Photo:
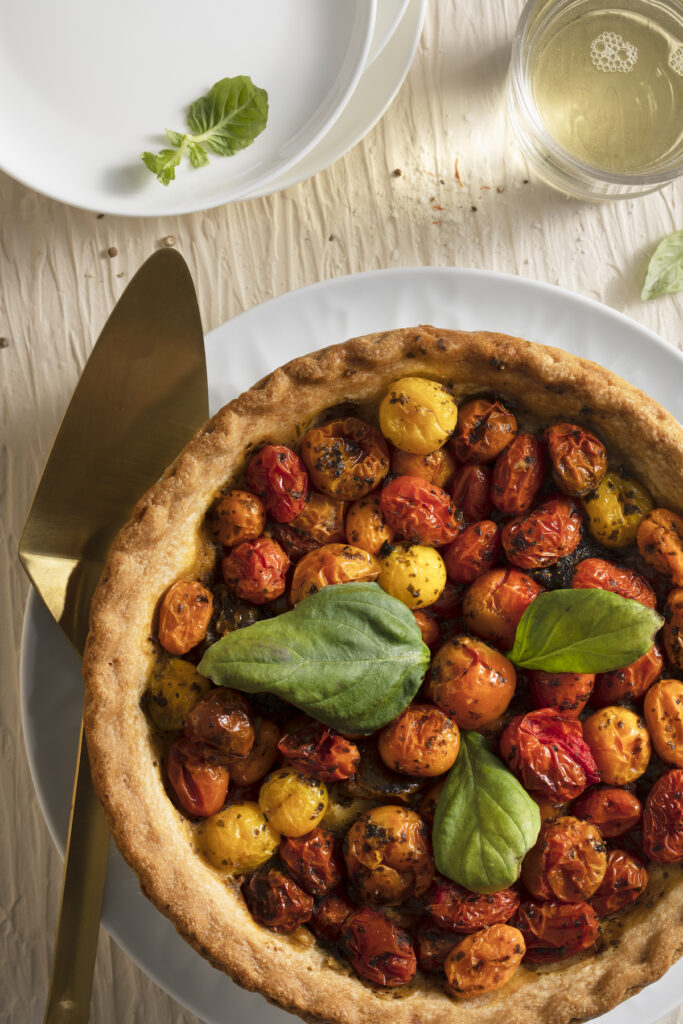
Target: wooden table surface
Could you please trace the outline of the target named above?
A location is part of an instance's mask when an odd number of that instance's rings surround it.
[[[568,199],[537,180],[516,148],[505,118],[503,89],[511,38],[522,0],[430,0],[420,46],[406,81],[383,119],[351,152],[315,177],[276,195],[181,217],[150,219],[115,218],[65,207],[0,174],[0,603],[3,631],[0,653],[1,725],[0,830],[3,848],[0,893],[0,1021],[29,1024],[42,1019],[61,877],[61,861],[50,840],[31,782],[21,731],[19,704],[19,644],[28,584],[17,562],[17,544],[30,501],[63,412],[102,324],[137,267],[171,235],[193,273],[206,331],[252,306],[296,287],[345,274],[387,267],[427,265],[488,268],[557,284],[616,308],[680,347],[682,296],[668,296],[646,304],[638,298],[648,255],[662,236],[683,225],[683,198],[680,182],[646,198],[597,205]],[[197,1020],[156,987],[103,932],[100,937],[91,1019],[97,1024],[139,1021],[149,1024],[187,1024]],[[681,1010],[663,1018],[669,1024],[683,1022]]]

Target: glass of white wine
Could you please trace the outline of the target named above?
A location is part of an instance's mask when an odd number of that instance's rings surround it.
[[[683,0],[529,0],[523,11],[515,37],[507,85],[508,110],[520,145],[540,175],[553,185],[570,194],[592,199],[628,197],[652,192],[683,174]]]

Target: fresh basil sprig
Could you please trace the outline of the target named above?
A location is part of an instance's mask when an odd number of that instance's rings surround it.
[[[663,623],[663,618],[655,611],[638,602],[601,589],[563,589],[540,594],[525,610],[518,625],[513,648],[506,656],[518,667],[554,672],[587,673],[608,672],[628,665],[647,652],[653,644],[655,635]]]
[[[677,230],[665,237],[657,246],[649,262],[640,297],[644,300],[653,299],[665,293],[672,293],[683,290],[683,230]]]
[[[445,782],[437,803],[433,829],[433,844],[436,867],[444,875],[473,892],[490,893],[507,887],[518,879],[523,858],[536,841],[541,825],[539,807],[500,760],[492,754],[484,737],[475,732],[462,732],[458,757]]]
[[[207,94],[190,105],[187,116],[190,133],[181,133],[166,129],[166,134],[174,149],[162,149],[158,154],[147,152],[141,153],[141,159],[166,187],[175,177],[175,171],[186,152],[194,168],[208,164],[208,150],[219,155],[229,156],[249,146],[266,127],[268,115],[268,93],[254,84],[248,75],[221,79],[213,85]]]
[[[372,733],[396,717],[413,699],[429,666],[430,654],[414,616],[402,603],[384,592],[376,583],[348,583],[329,586],[301,601],[290,611],[226,635],[206,651],[198,670],[216,683],[250,693],[266,692],[282,698],[317,720],[341,732]]]

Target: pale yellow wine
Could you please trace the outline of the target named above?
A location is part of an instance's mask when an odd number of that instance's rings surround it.
[[[532,91],[541,118],[550,135],[569,153],[599,170],[628,173],[644,173],[683,163],[683,0],[680,7],[680,16],[661,10],[656,2],[629,0],[625,3],[600,4],[594,0],[579,0],[557,25],[550,24],[535,46],[529,72]]]

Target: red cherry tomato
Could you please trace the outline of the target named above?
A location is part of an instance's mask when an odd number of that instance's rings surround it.
[[[564,960],[589,947],[598,938],[599,928],[597,915],[591,906],[584,902],[566,903],[552,902],[529,902],[521,904],[515,923],[524,936],[526,947],[526,960],[533,963],[549,963]]]
[[[587,558],[578,563],[572,576],[571,587],[577,589],[601,589],[615,593],[622,597],[635,600],[650,608],[656,608],[656,598],[652,589],[644,578],[636,572],[625,567],[617,566],[606,560],[598,558]]]
[[[552,673],[533,669],[529,674],[529,689],[532,701],[536,708],[551,708],[569,717],[577,718],[586,705],[592,693],[595,676],[592,674]]]
[[[547,499],[533,511],[506,524],[501,535],[502,544],[509,561],[514,565],[524,569],[544,568],[555,564],[561,558],[573,552],[581,540],[582,517],[578,505],[571,499],[561,494]]]
[[[517,774],[527,790],[550,799],[555,803],[576,798],[590,785],[599,781],[597,767],[589,748],[583,737],[581,722],[548,709],[541,709],[513,719],[503,733],[500,740],[500,754],[511,770]]]
[[[460,585],[447,582],[439,598],[429,606],[429,612],[435,616],[438,620],[450,620],[458,618],[461,614],[463,593],[464,587]]]
[[[507,922],[516,913],[520,902],[518,893],[511,889],[506,889],[486,895],[474,893],[443,877],[438,877],[434,881],[422,901],[426,912],[433,921],[441,928],[453,933],[469,933],[494,924]]]
[[[522,865],[522,881],[529,893],[536,899],[557,900],[570,903],[588,899],[594,895],[603,880],[607,865],[607,855],[603,840],[598,830],[590,823],[570,815],[544,821],[536,845],[527,853]]]
[[[607,452],[601,441],[592,433],[574,424],[568,423],[559,423],[545,430],[545,438],[553,468],[553,477],[558,488],[569,495],[582,496],[595,489],[607,470]]]
[[[267,445],[250,460],[247,470],[247,481],[251,490],[262,498],[264,505],[269,516],[277,522],[285,523],[290,522],[301,513],[308,499],[309,489],[309,481],[306,469],[300,457],[289,448],[283,445]]]
[[[614,849],[609,854],[606,872],[600,887],[590,901],[595,912],[600,917],[615,913],[636,900],[648,885],[648,873],[642,861],[633,855],[622,850]]]
[[[353,913],[347,918],[341,933],[342,950],[357,973],[368,981],[383,987],[394,987],[406,984],[414,977],[417,967],[416,957],[409,934],[388,919],[381,911],[366,908]]]
[[[683,769],[672,769],[659,778],[647,796],[643,818],[643,850],[648,859],[664,863],[673,863],[683,859]]]
[[[612,705],[625,698],[633,701],[641,699],[653,683],[660,677],[664,662],[663,655],[656,644],[648,652],[626,667],[596,676],[591,704],[597,708]]]
[[[441,974],[444,969],[445,963],[449,953],[460,940],[460,935],[438,928],[432,919],[425,915],[418,923],[415,935],[415,949],[419,968],[428,974]]]
[[[434,649],[439,644],[441,632],[438,621],[427,611],[423,609],[415,609],[413,614],[421,631],[423,641],[430,649]]]
[[[250,706],[242,694],[225,687],[218,687],[211,691],[196,704],[186,719],[185,734],[188,738],[200,744],[204,750],[204,756],[213,763],[220,763],[228,765],[249,755],[254,745],[255,731]]]
[[[576,817],[593,823],[598,829],[603,838],[612,838],[628,831],[637,825],[642,815],[642,804],[634,794],[620,787],[602,787],[585,792],[573,803],[572,812]]]
[[[499,402],[485,399],[475,399],[464,404],[459,411],[457,427],[450,444],[455,455],[462,463],[487,462],[496,458],[512,440],[517,430],[517,424],[514,415]]]
[[[244,897],[251,914],[257,922],[277,932],[287,933],[310,920],[313,912],[313,898],[302,890],[292,879],[276,868],[263,868],[254,873],[243,888]]]
[[[465,527],[462,531],[444,550],[442,554],[449,579],[456,583],[469,584],[491,568],[496,562],[500,549],[500,532],[497,525],[488,519]]]
[[[542,486],[545,474],[545,458],[540,442],[531,434],[518,434],[496,461],[493,471],[491,496],[495,506],[506,515],[516,516],[528,513],[531,509]]]
[[[310,721],[285,734],[278,743],[278,750],[290,762],[290,766],[302,774],[315,777],[325,782],[330,782],[350,778],[355,772],[360,762],[360,754],[357,746],[352,742],[321,723]]]
[[[279,855],[293,878],[305,891],[314,896],[321,896],[338,885],[343,875],[344,868],[339,843],[327,828],[318,827],[305,835],[297,838],[283,838],[279,848]]]
[[[492,509],[491,493],[491,483],[492,471],[488,466],[474,463],[459,468],[450,489],[451,496],[455,504],[461,511],[467,522],[477,522],[487,519]]]
[[[326,896],[321,899],[317,900],[309,926],[316,936],[320,939],[327,942],[335,942],[338,938],[345,921],[354,908],[350,901],[342,893],[338,892]]]
[[[283,594],[286,587],[285,576],[290,563],[287,555],[277,542],[267,537],[262,537],[256,540],[240,544],[226,557],[221,560],[221,569],[225,582],[238,597],[258,605],[270,602]]]
[[[229,775],[225,766],[209,764],[203,755],[201,746],[181,735],[171,746],[168,751],[166,767],[169,782],[180,804],[189,814],[200,817],[208,817],[220,810],[225,801],[228,789]]]
[[[382,512],[397,538],[413,543],[429,545],[443,545],[454,539],[460,531],[461,525],[456,507],[446,491],[415,476],[399,476],[389,482],[380,493],[380,506]]]

